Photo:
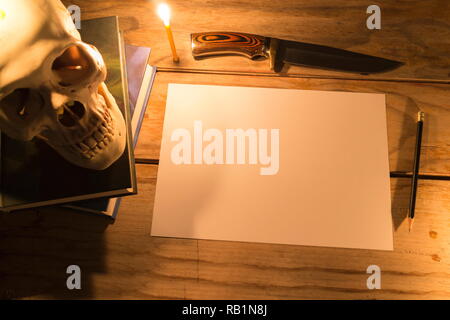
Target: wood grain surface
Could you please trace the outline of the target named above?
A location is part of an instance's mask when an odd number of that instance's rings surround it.
[[[400,61],[406,65],[390,72],[368,76],[363,76],[294,66],[285,68],[283,72],[292,76],[351,77],[358,78],[421,79],[438,80],[450,82],[450,65],[447,60],[450,49],[450,2],[446,0],[410,0],[406,1],[390,0],[380,2],[382,21],[381,30],[370,30],[366,27],[367,7],[373,3],[362,0],[324,0],[320,1],[300,0],[285,0],[281,1],[265,0],[248,1],[244,0],[217,0],[213,1],[197,0],[173,0],[167,1],[172,10],[172,28],[180,60],[179,64],[173,64],[170,48],[162,22],[156,14],[156,1],[142,0],[119,1],[115,0],[94,1],[78,0],[66,0],[65,4],[76,4],[81,7],[83,19],[112,15],[120,16],[120,24],[125,33],[125,40],[131,44],[149,46],[153,48],[151,63],[161,68],[172,68],[190,70],[217,70],[231,72],[266,73],[271,74],[268,60],[260,61],[251,61],[243,57],[221,57],[197,61],[192,57],[190,34],[198,32],[219,31],[230,31],[247,33],[330,46]]]
[[[159,159],[159,154],[168,84],[173,83],[252,86],[259,87],[298,89],[382,93],[386,94],[387,107],[390,166],[392,171],[412,171],[415,142],[417,112],[422,111],[426,113],[426,120],[424,126],[421,167],[421,173],[450,174],[450,94],[449,85],[441,84],[408,83],[396,82],[344,80],[287,78],[255,76],[180,73],[170,72],[161,72],[157,74],[155,85],[150,98],[149,107],[135,154],[137,158],[152,159]]]
[[[417,206],[417,215],[413,233],[409,233],[405,218],[409,192],[409,182],[392,179],[393,207],[393,218],[398,226],[394,236],[395,251],[391,252],[214,241],[156,238],[150,236],[157,166],[138,165],[137,169],[140,193],[136,196],[125,198],[116,224],[109,225],[107,218],[78,213],[65,210],[50,209],[18,213],[0,216],[0,268],[1,298],[84,298],[125,299],[417,299],[450,299],[449,245],[450,233],[448,214],[450,209],[450,185],[446,182],[421,182]],[[82,291],[68,291],[65,286],[67,265],[78,264],[82,272]],[[368,290],[366,268],[373,264],[380,265],[382,272],[382,290]]]
[[[108,218],[57,208],[51,208],[0,215],[0,298],[42,299],[46,298],[163,299],[450,299],[450,185],[448,181],[419,181],[415,228],[409,233],[406,219],[410,188],[410,179],[391,179],[392,213],[395,228],[393,252],[197,240],[157,238],[150,236],[158,166],[137,165],[139,194],[124,199],[116,222],[112,224]],[[382,1],[382,31],[368,31],[365,26],[367,2],[358,0],[313,2],[305,0],[271,1],[267,0],[167,1],[173,10],[173,31],[181,59],[179,66],[173,64],[163,25],[155,14],[155,2],[141,0],[118,1],[69,0],[64,3],[81,6],[83,19],[113,15],[118,15],[128,43],[153,47],[151,63],[160,67],[152,93],[135,157],[151,160],[159,159],[159,153],[168,83],[207,84],[386,93],[390,162],[391,170],[411,171],[416,115],[419,110],[426,112],[421,172],[450,175],[450,92],[449,88],[450,42],[450,3],[444,0],[424,1]],[[225,30],[258,34],[333,46],[404,61],[406,65],[400,69],[361,80],[349,75],[295,67],[289,68],[281,77],[270,74],[268,61],[253,61],[238,57],[215,58],[195,61],[190,52],[190,32]],[[75,264],[82,268],[82,291],[69,291],[66,287],[66,267]],[[380,266],[382,273],[382,290],[368,290],[366,268],[373,264]],[[419,82],[411,79],[425,79]]]

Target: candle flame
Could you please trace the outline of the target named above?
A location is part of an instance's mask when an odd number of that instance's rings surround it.
[[[159,16],[162,20],[164,22],[165,26],[169,26],[170,24],[170,18],[171,14],[170,9],[168,5],[164,3],[163,3],[158,6],[158,14]]]

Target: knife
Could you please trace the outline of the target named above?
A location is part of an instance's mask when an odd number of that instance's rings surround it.
[[[320,45],[299,42],[266,37],[252,34],[232,32],[206,32],[191,34],[192,48],[192,52],[195,59],[199,59],[205,57],[223,55],[242,55],[253,60],[263,58],[270,59],[270,68],[277,73],[281,71],[285,63],[309,67],[333,70],[366,74],[377,73],[392,70],[404,64],[403,63],[391,60]]]

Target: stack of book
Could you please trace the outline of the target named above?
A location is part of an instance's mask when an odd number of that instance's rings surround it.
[[[80,33],[84,42],[94,45],[101,53],[107,67],[108,76],[105,82],[122,112],[128,127],[127,147],[123,155],[115,163],[105,170],[99,171],[82,168],[69,163],[46,144],[38,139],[27,142],[14,140],[2,133],[1,137],[0,178],[0,211],[11,211],[57,205],[116,218],[120,204],[120,197],[137,193],[133,148],[136,146],[156,73],[156,68],[147,64],[151,52],[150,48],[133,46],[124,44],[117,17],[108,17],[83,21]]]

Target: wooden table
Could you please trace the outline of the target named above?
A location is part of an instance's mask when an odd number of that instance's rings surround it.
[[[408,207],[410,179],[391,179],[392,195],[392,213],[395,227],[393,252],[195,240],[154,238],[150,236],[157,170],[157,165],[137,165],[139,195],[125,198],[116,223],[111,224],[107,218],[53,208],[4,215],[0,215],[0,298],[106,298],[129,299],[345,299],[450,299],[450,182],[420,180],[414,231],[408,234],[406,217]],[[173,65],[163,26],[155,14],[154,4],[144,0],[119,1],[72,0],[64,3],[80,5],[84,19],[118,14],[127,43],[153,47],[151,62],[160,68],[151,97],[136,155],[139,159],[158,160],[167,88],[169,82],[387,93],[389,150],[391,170],[410,171],[412,167],[416,114],[421,109],[427,116],[424,132],[422,173],[450,175],[450,3],[446,0],[420,1],[382,1],[382,30],[368,30],[365,24],[368,2],[359,0],[333,1],[288,0],[284,1],[261,0],[243,1],[171,0],[174,35],[181,59],[181,64]],[[270,72],[267,61],[254,62],[238,57],[194,61],[190,53],[189,33],[224,30],[248,32],[333,46],[404,61],[406,65],[397,70],[374,76],[360,76],[296,67],[286,68],[280,76]],[[82,291],[69,291],[66,287],[66,267],[75,264],[82,268]],[[373,264],[380,266],[382,273],[382,290],[368,290],[366,268]]]

